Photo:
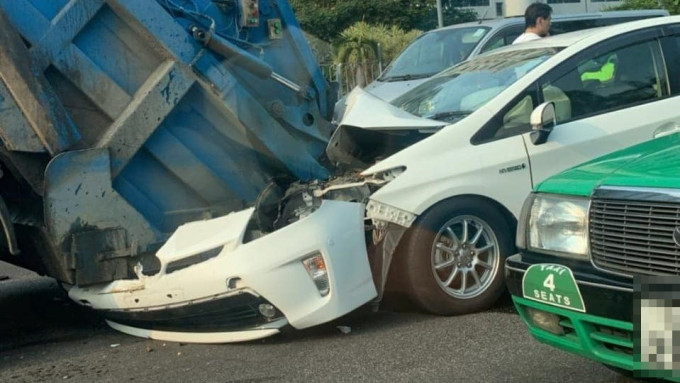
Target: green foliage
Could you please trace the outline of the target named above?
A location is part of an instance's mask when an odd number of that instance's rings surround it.
[[[377,73],[375,65],[378,61],[378,44],[382,49],[382,61],[387,63],[403,50],[405,46],[422,33],[419,29],[407,32],[395,25],[389,27],[383,24],[372,25],[361,21],[342,31],[335,44],[337,48],[335,63],[341,63],[351,77],[344,79],[354,85],[363,86],[372,80]]]
[[[337,49],[336,62],[343,63],[354,63],[368,61],[375,61],[378,57],[378,44],[381,45],[383,62],[389,62],[397,55],[414,39],[419,36],[422,32],[418,30],[405,31],[396,25],[388,26],[382,24],[372,25],[362,21],[354,24],[342,32],[336,42]]]
[[[377,60],[377,45],[380,41],[380,36],[386,32],[386,28],[382,25],[374,26],[368,24],[362,21],[351,26],[342,32],[338,44],[338,51],[336,57],[336,62],[346,63],[353,62],[353,63]]]
[[[297,19],[305,31],[327,41],[333,41],[339,38],[342,32],[351,26],[360,21],[375,25],[381,24],[394,25],[404,30],[429,30],[437,27],[436,0],[290,0],[291,5],[295,11]],[[444,20],[446,25],[476,19],[474,12],[453,7],[444,7]]]
[[[607,10],[623,10],[644,9],[660,9],[661,7],[658,0],[623,0],[622,4],[615,6],[607,7]]]
[[[661,4],[662,4],[663,8],[667,9],[672,15],[675,15],[680,14],[680,0],[660,0]]]
[[[672,14],[680,14],[680,0],[623,0],[622,4],[615,6],[609,7],[605,10],[623,10],[646,9],[666,9]]]

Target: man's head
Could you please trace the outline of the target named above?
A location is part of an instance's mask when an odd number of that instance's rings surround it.
[[[533,3],[526,8],[525,15],[525,29],[526,31],[535,33],[542,37],[548,36],[551,23],[551,17],[552,9],[549,5],[542,3]]]

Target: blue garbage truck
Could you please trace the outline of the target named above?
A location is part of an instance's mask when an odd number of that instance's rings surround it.
[[[179,227],[190,222],[202,222],[250,207],[276,176],[297,180],[327,179],[330,174],[323,155],[332,130],[331,117],[336,98],[301,30],[287,0],[0,0],[0,220],[2,227],[0,259],[38,271],[59,280],[66,287],[88,288],[152,274],[159,269],[156,253]],[[259,313],[277,312],[275,307],[258,301],[256,306],[240,294],[239,305],[255,311],[256,327],[276,319]],[[239,326],[224,322],[218,328],[232,330]],[[171,312],[166,314],[181,324],[183,317]],[[233,315],[233,307],[224,303],[226,315]],[[173,301],[174,306],[188,305],[188,300]],[[209,257],[205,251],[194,256]],[[182,268],[177,262],[170,267]]]

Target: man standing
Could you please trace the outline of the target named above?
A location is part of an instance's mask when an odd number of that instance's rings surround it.
[[[525,11],[525,32],[516,38],[512,43],[515,44],[538,39],[548,36],[551,24],[551,17],[552,9],[549,5],[542,3],[534,3],[529,5]]]

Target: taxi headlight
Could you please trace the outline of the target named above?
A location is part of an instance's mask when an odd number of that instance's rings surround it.
[[[589,199],[568,197],[558,195],[536,194],[528,214],[528,247],[539,252],[547,252],[557,255],[584,259],[588,259],[588,211]]]

